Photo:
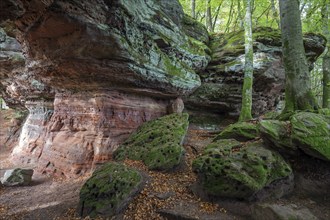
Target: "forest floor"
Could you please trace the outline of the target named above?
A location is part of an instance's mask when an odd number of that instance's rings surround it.
[[[146,187],[129,205],[123,214],[112,219],[142,220],[163,219],[173,219],[192,220],[203,219],[208,220],[225,219],[250,219],[254,208],[255,204],[242,201],[221,199],[211,202],[201,199],[192,193],[191,187],[197,178],[191,169],[192,161],[212,139],[216,133],[214,130],[206,130],[194,125],[190,125],[184,146],[186,150],[184,162],[174,171],[169,173],[150,171],[140,162],[125,160],[126,165],[137,168],[147,173],[150,177]],[[40,220],[54,219],[59,220],[80,220],[77,209],[79,201],[79,190],[89,176],[73,179],[61,179],[48,177],[35,172],[33,179],[33,185],[21,187],[0,187],[0,219],[9,220],[23,219]],[[316,216],[320,219],[330,219],[330,172],[329,165],[306,157],[301,163],[292,162],[298,171],[295,175],[296,183],[295,191],[289,196],[270,203],[274,204],[293,204],[298,207],[306,207]],[[0,145],[0,177],[3,176],[4,171],[14,167],[10,158],[10,149]],[[0,137],[4,138],[10,124],[8,121],[10,112],[5,113],[1,112],[0,119]],[[224,125],[231,122],[227,121]]]

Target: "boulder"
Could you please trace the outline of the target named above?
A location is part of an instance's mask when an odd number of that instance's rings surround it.
[[[80,200],[78,210],[83,217],[88,216],[92,217],[101,216],[112,216],[120,213],[124,209],[137,193],[141,191],[144,185],[145,181],[144,177],[136,169],[129,168],[122,164],[112,162],[103,165],[93,173],[93,174],[86,182],[83,186],[80,192]]]
[[[3,179],[2,180],[2,184],[5,186],[25,186],[30,184],[32,180],[32,176],[34,171],[31,169],[27,169],[17,168],[15,169],[7,170],[4,175]]]
[[[196,91],[185,100],[186,107],[193,110],[199,111],[204,110],[227,114],[233,116],[238,116],[241,108],[241,94],[243,81],[244,63],[244,30],[234,32],[225,34],[214,34],[210,37],[211,61],[205,70],[199,73],[201,78],[202,84]],[[258,116],[276,107],[283,95],[285,74],[281,57],[282,55],[280,31],[265,27],[258,27],[253,30],[254,50],[254,63],[253,104],[252,111],[254,116]],[[325,40],[323,36],[315,34],[304,34],[304,42],[307,58],[309,62],[310,70],[313,66],[313,63],[321,54],[325,48]]]
[[[290,121],[268,120],[262,120],[260,123],[260,130],[262,138],[268,143],[270,147],[276,147],[276,149],[286,154],[297,154],[299,148],[307,154],[313,157],[328,161],[330,160],[330,138],[329,140],[330,132],[330,116],[326,110],[322,110],[321,113],[303,112],[299,112],[289,113],[290,117]]]
[[[209,195],[243,199],[250,200],[258,197],[258,193],[263,191],[264,188],[268,188],[273,184],[286,180],[290,182],[283,182],[279,186],[292,182],[292,172],[291,168],[278,153],[272,151],[264,147],[263,142],[251,142],[244,144],[232,139],[223,139],[212,143],[206,147],[203,153],[193,161],[193,170],[197,173],[199,183],[204,191]],[[273,196],[278,197],[282,196],[288,192],[277,193],[274,191],[269,193]],[[281,189],[287,189],[285,187]]]
[[[259,129],[258,124],[251,122],[239,122],[232,124],[225,128],[220,134],[216,136],[214,140],[227,139],[234,139],[240,141],[245,141],[252,140],[258,137],[259,135]]]
[[[260,123],[260,133],[262,138],[264,139],[268,146],[272,147],[273,149],[281,152],[287,154],[296,154],[298,149],[292,142],[291,135],[291,125],[290,121],[267,120],[266,120],[262,120]]]
[[[291,120],[292,128],[292,139],[295,144],[306,153],[314,157],[328,161],[330,161],[330,115],[324,114],[320,114],[308,112],[301,112],[292,116]]]
[[[273,204],[266,203],[262,204],[258,204],[253,207],[252,211],[253,213],[252,218],[255,220],[265,220],[263,219],[272,220],[279,220],[277,219],[286,220],[318,220],[318,218],[311,213],[310,210],[304,207],[298,207],[297,205],[293,204]]]
[[[169,170],[180,164],[184,151],[182,145],[188,126],[188,113],[179,114],[173,114],[164,116],[152,121],[145,123],[122,144],[118,148],[114,153],[114,158],[117,160],[123,160],[127,158],[134,160],[141,160],[147,165],[149,169],[164,170]]]

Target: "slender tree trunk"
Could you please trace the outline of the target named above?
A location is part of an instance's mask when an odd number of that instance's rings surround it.
[[[326,53],[323,57],[322,63],[323,71],[323,103],[322,107],[325,108],[330,108],[330,41],[329,20],[330,8],[328,0],[324,0],[324,5],[323,5],[321,14],[322,14],[323,31],[323,35],[326,37],[327,41]]]
[[[246,13],[244,22],[245,36],[245,58],[244,79],[242,93],[242,103],[239,121],[244,121],[252,119],[252,113],[251,115],[252,107],[252,95],[253,87],[252,89],[253,81],[253,50],[252,27],[251,4],[251,0],[244,0]]]
[[[271,0],[271,7],[273,19],[276,21],[278,28],[280,28],[280,25],[279,16],[275,6],[275,0]]]
[[[196,15],[195,8],[196,4],[195,0],[191,0],[191,16],[195,19],[196,19]]]
[[[230,8],[229,17],[227,21],[225,32],[225,33],[229,32],[230,28],[230,26],[232,19],[234,16],[233,17],[233,12],[234,0],[231,0],[231,4]]]
[[[286,77],[285,88],[285,106],[284,113],[299,110],[310,110],[318,108],[316,101],[311,89],[310,74],[308,68],[303,42],[301,22],[298,0],[280,0],[279,2],[280,8],[281,28],[283,59]]]
[[[206,18],[205,22],[207,30],[210,32],[214,31],[212,29],[212,22],[211,7],[211,0],[205,0],[207,1],[206,8]]]
[[[238,12],[236,13],[238,13],[239,23],[239,29],[243,29],[244,27],[244,22],[242,16],[241,7],[241,3],[240,5],[241,0],[238,0],[237,7]]]

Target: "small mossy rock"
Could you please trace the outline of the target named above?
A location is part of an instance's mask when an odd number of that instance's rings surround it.
[[[3,179],[2,180],[2,184],[5,186],[25,186],[30,184],[32,180],[32,176],[34,172],[33,169],[27,169],[17,168],[15,169],[7,170],[4,175]]]
[[[101,216],[112,216],[121,212],[138,192],[142,190],[145,181],[142,175],[136,169],[129,168],[122,164],[112,162],[104,165],[95,171],[91,177],[86,182],[83,186],[80,192],[79,212],[81,216],[88,216],[92,217]]]
[[[252,142],[244,145],[237,141],[232,139],[219,140],[207,146],[203,154],[193,161],[193,170],[198,174],[198,178],[204,191],[209,195],[236,198],[245,199],[251,199],[252,196],[265,187],[270,185],[271,183],[291,176],[292,172],[290,167],[279,154],[265,148],[261,142]]]
[[[289,121],[267,120],[263,120],[259,123],[260,125],[260,132],[261,136],[266,143],[268,143],[267,145],[273,148],[275,147],[275,150],[278,150],[284,153],[295,154],[297,151],[297,147],[292,143],[291,134],[291,125]]]
[[[307,112],[301,112],[292,116],[291,120],[292,128],[292,136],[293,142],[307,154],[314,157],[328,161],[330,161],[330,116],[325,114],[319,114]]]
[[[259,129],[258,125],[254,123],[244,122],[239,122],[232,124],[225,128],[214,140],[227,139],[235,139],[239,141],[245,141],[254,139],[259,136]]]
[[[184,148],[182,147],[182,143],[188,128],[188,114],[184,113],[180,114],[179,113],[164,116],[152,121],[147,122],[144,124],[121,145],[118,148],[114,153],[114,158],[117,160],[123,160],[127,158],[134,160],[141,160],[147,165],[149,169],[158,170],[169,170],[180,164],[184,152]]]

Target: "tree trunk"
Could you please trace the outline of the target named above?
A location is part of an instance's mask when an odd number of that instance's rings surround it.
[[[303,42],[301,22],[298,0],[280,0],[279,2],[280,8],[281,28],[283,59],[286,77],[285,90],[285,106],[284,113],[299,110],[310,110],[318,108],[316,101],[311,89],[310,75],[305,54]]]
[[[273,19],[276,21],[278,28],[280,28],[280,21],[279,23],[278,13],[275,6],[275,0],[271,0],[271,7]]]
[[[329,21],[329,15],[330,7],[327,0],[325,0],[323,5],[321,14],[322,14],[323,34],[326,37],[327,41],[327,45],[326,52],[324,56],[322,61],[323,73],[323,103],[322,107],[325,108],[330,108],[330,42]]]
[[[252,119],[251,111],[252,109],[252,93],[253,87],[252,89],[253,81],[253,50],[252,27],[251,4],[251,0],[244,0],[246,13],[244,22],[245,36],[245,58],[244,79],[242,93],[242,103],[239,121],[244,121]]]
[[[196,4],[195,0],[191,0],[191,16],[195,19],[196,19],[196,15],[195,8]]]
[[[206,18],[205,22],[207,30],[210,32],[214,31],[212,29],[212,22],[211,7],[211,0],[205,0],[207,1],[206,8]]]

